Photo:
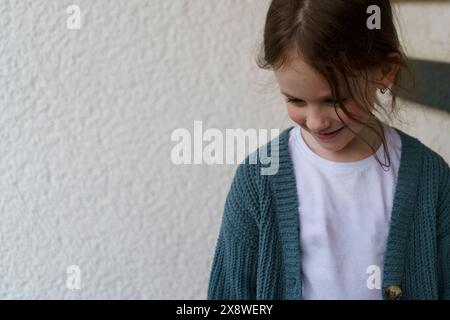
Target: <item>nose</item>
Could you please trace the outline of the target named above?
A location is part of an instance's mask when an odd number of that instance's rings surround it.
[[[307,128],[312,132],[316,133],[321,131],[325,131],[330,128],[331,122],[329,118],[323,113],[318,110],[314,110],[314,109],[307,115],[306,124]]]

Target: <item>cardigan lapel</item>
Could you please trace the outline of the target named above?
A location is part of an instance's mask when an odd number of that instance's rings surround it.
[[[282,264],[284,267],[282,277],[283,277],[285,286],[282,299],[287,300],[298,300],[302,299],[301,264],[301,259],[299,231],[299,217],[298,213],[299,203],[297,195],[296,184],[292,161],[288,147],[289,131],[295,127],[293,126],[282,132],[279,136],[278,143],[279,170],[276,175],[269,176],[272,188],[274,194],[276,219],[279,230],[278,229],[281,245]]]
[[[407,247],[410,227],[413,214],[415,210],[415,202],[419,176],[422,160],[422,152],[421,143],[415,138],[410,136],[398,129],[394,129],[400,134],[402,145],[400,164],[396,186],[394,200],[391,215],[390,225],[386,247],[384,262],[382,294],[384,299],[387,299],[386,290],[389,286],[395,285],[401,288],[405,285],[402,280],[404,273],[405,255]]]

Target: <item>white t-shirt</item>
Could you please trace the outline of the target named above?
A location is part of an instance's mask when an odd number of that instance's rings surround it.
[[[304,141],[298,124],[290,131],[289,148],[294,167],[299,204],[300,238],[302,261],[303,299],[382,299],[381,288],[383,261],[389,228],[390,217],[401,154],[401,140],[399,134],[390,126],[383,124],[387,141],[391,164],[389,171],[384,171],[373,155],[362,160],[351,162],[336,162],[325,159],[312,151]],[[376,151],[380,161],[385,163],[383,145]]]

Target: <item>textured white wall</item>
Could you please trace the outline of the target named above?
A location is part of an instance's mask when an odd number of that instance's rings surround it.
[[[1,0],[0,5],[0,101],[1,105],[0,142],[0,298],[77,299],[205,299],[208,277],[224,202],[236,165],[173,165],[170,160],[171,134],[175,128],[188,128],[192,133],[194,120],[203,120],[203,128],[284,128],[291,125],[270,74],[258,70],[253,63],[267,8],[268,0],[133,0],[113,1]],[[422,107],[413,105],[407,112],[414,119],[410,131],[415,133],[450,160],[450,141],[442,137],[450,132],[450,115],[427,111],[427,122],[421,117]],[[66,8],[73,3],[79,5],[82,13],[81,30],[68,30]],[[81,290],[71,290],[66,286],[67,268],[75,264],[81,269]],[[422,56],[438,57],[443,44],[430,50],[416,51]],[[424,36],[412,44],[420,47],[430,41]],[[432,21],[448,28],[446,21],[434,16]]]

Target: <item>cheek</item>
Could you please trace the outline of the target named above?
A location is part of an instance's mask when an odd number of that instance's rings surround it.
[[[346,104],[346,107],[347,111],[351,114],[351,116],[359,120],[360,119],[362,120],[368,118],[367,115],[362,108],[357,105],[357,104],[353,102],[351,103]],[[349,126],[357,127],[362,125],[347,116],[345,112],[338,108],[338,112],[340,117],[343,121],[345,123]]]
[[[292,121],[297,122],[295,123],[300,123],[304,122],[304,117],[303,112],[302,112],[300,107],[293,106],[291,105],[287,105],[287,111],[288,115]]]

